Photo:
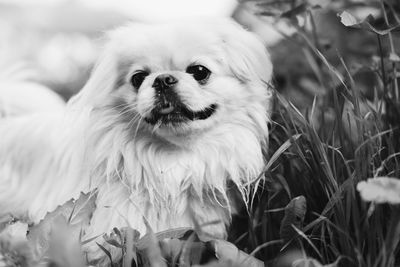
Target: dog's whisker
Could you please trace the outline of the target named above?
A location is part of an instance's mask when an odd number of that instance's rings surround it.
[[[141,116],[138,121],[136,129],[133,137],[133,141],[136,141],[137,134],[140,126],[140,122],[141,123],[143,119]]]
[[[157,130],[158,129],[161,127],[162,121],[159,120],[154,126],[152,130],[153,135]]]
[[[125,110],[121,112],[118,112],[118,115],[122,116],[130,113],[135,113],[135,110],[130,107]]]
[[[137,115],[136,113],[128,123],[128,129],[131,129],[134,125],[134,124],[142,119],[141,115],[137,113]],[[140,120],[137,120],[138,119]]]
[[[121,105],[118,107],[112,107],[109,109],[115,111],[119,112],[122,112],[126,110],[133,110],[135,109],[137,105],[132,105],[124,104],[126,105]]]
[[[122,176],[120,172],[120,168],[119,170],[117,166],[116,165],[114,170],[116,174],[123,186],[124,186],[128,189],[131,194],[132,190],[132,188],[129,184],[125,183],[128,181],[123,177]]]

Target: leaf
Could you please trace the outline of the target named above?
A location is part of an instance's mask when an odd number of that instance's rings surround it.
[[[339,15],[337,15],[341,18],[341,22],[345,27],[353,26],[359,23],[355,17],[353,15],[346,11],[344,11]]]
[[[169,265],[167,266],[176,266],[179,262],[179,266],[191,266],[194,264],[199,264],[204,261],[208,262],[208,261],[216,259],[214,249],[209,242],[205,242],[192,228],[178,228],[164,231],[157,233],[153,233],[149,232],[134,244],[141,259],[152,266],[163,264],[165,260]]]
[[[158,239],[161,240],[169,238],[173,238],[180,239],[185,236],[186,236],[189,231],[193,231],[193,229],[188,227],[180,227],[182,228],[167,229],[169,230],[162,231],[155,234]]]
[[[395,54],[397,53],[391,52],[389,55],[389,60],[393,62],[400,62],[400,58],[399,55]]]
[[[376,178],[370,178],[366,181],[359,182],[357,185],[357,189],[360,193],[361,197],[364,201],[369,201],[379,203],[400,204],[400,180],[396,178],[384,177],[378,177]]]
[[[104,234],[103,237],[106,242],[111,245],[119,248],[123,248],[124,246],[115,239],[112,235],[108,236],[107,234]]]
[[[188,233],[192,233],[194,229],[186,227],[181,227],[183,228],[179,228],[171,229],[154,234],[156,238],[160,241],[164,240],[165,239],[180,239],[183,237],[188,235]],[[138,249],[142,249],[146,248],[150,241],[151,237],[149,233],[145,235],[137,241],[136,245]]]
[[[299,229],[303,229],[303,224],[307,208],[306,200],[304,196],[300,196],[291,200],[285,209],[285,214],[283,219],[282,219],[280,231],[280,238],[287,242],[295,238],[297,234],[293,227],[294,226]]]
[[[342,258],[341,257],[337,257],[339,258],[334,262],[330,264],[325,265],[321,264],[318,260],[311,258],[302,258],[295,260],[292,264],[292,266],[300,266],[319,267],[334,267],[338,266],[339,262]]]
[[[97,235],[87,239],[81,241],[80,243],[82,246],[89,243],[98,238],[102,235],[100,234],[98,235]]]
[[[45,217],[37,224],[29,227],[29,233],[27,236],[30,243],[34,251],[35,257],[38,259],[44,255],[49,248],[49,242],[52,230],[53,229],[57,229],[58,224],[64,220],[72,227],[74,236],[79,236],[82,228],[89,225],[90,219],[95,209],[96,194],[90,193],[85,194],[81,193],[80,197],[76,201],[72,199],[57,207],[54,211],[47,213]]]
[[[26,237],[26,233],[28,228],[28,224],[19,221],[7,224],[7,227],[0,232],[0,266],[36,266],[36,263],[33,258],[32,250],[28,244]]]
[[[145,224],[146,228],[146,232],[147,232],[149,237],[146,246],[145,253],[149,262],[150,266],[155,267],[166,267],[166,265],[162,256],[162,255],[158,240],[155,235],[149,223],[145,217],[143,217],[143,220]]]
[[[252,184],[261,179],[266,172],[270,169],[272,165],[287,149],[291,147],[291,145],[297,141],[301,136],[303,134],[296,134],[292,136],[286,141],[276,150],[267,163],[260,175],[256,178],[251,181],[250,181],[245,184],[246,186]]]
[[[95,202],[97,197],[97,193],[89,193],[85,194],[81,193],[80,197],[74,202],[73,210],[69,218],[69,223],[72,225],[77,226],[84,225],[88,225],[92,216],[93,213],[96,207],[96,203]]]
[[[341,18],[341,22],[344,26],[353,28],[366,30],[372,32],[373,32],[379,35],[385,35],[394,30],[400,27],[400,24],[390,27],[383,29],[378,29],[372,25],[375,21],[374,17],[371,14],[367,16],[364,20],[360,21],[357,20],[353,15],[346,11],[344,11],[341,13],[337,15]]]
[[[215,249],[218,260],[219,265],[209,265],[212,266],[235,266],[260,267],[265,266],[263,262],[251,256],[240,250],[234,245],[228,241],[220,240],[215,240],[211,242]]]
[[[196,232],[192,231],[187,231],[185,235],[180,238],[166,239],[160,242],[161,249],[164,256],[174,267],[178,261],[180,266],[193,266],[193,265],[212,261],[213,260],[217,260],[215,250],[210,242],[204,242]]]
[[[49,250],[45,253],[46,259],[45,261],[49,260],[56,266],[66,266],[83,267],[85,266],[83,253],[82,253],[80,245],[79,238],[74,228],[67,222],[66,218],[59,216],[54,224],[53,224],[50,237],[49,238]]]
[[[192,228],[181,228],[171,229],[153,234],[151,227],[146,220],[147,234],[133,243],[139,259],[134,263],[138,262],[138,266],[220,266],[247,266],[256,267],[263,266],[262,262],[238,249],[232,244],[226,241],[218,240],[214,240],[205,242]],[[123,236],[125,231],[121,231]]]
[[[124,231],[126,237],[124,238],[122,237],[122,233],[116,228],[113,229],[113,230],[121,240],[125,239],[125,252],[123,255],[122,263],[123,267],[131,267],[133,262],[136,266],[138,262],[136,249],[134,246],[134,242],[136,242],[140,236],[140,233],[136,230],[127,227]]]
[[[194,246],[196,238],[196,234],[193,232],[189,237],[183,244],[181,251],[181,255],[179,261],[179,266],[186,267],[190,267],[193,260],[194,262],[192,263],[199,263],[201,256],[200,250],[197,250],[197,254],[196,251],[192,255],[192,249]]]
[[[331,1],[329,0],[308,0],[307,2],[314,8],[327,8],[331,3]]]
[[[113,265],[112,256],[110,252],[103,246],[100,244],[96,242],[96,243],[101,250],[106,254],[110,261],[111,265],[112,267]]]
[[[113,230],[113,232],[121,239],[119,240],[123,240],[123,237],[121,232],[118,228],[114,227]],[[139,235],[140,237],[140,232]]]
[[[14,218],[14,217],[9,214],[5,214],[0,217],[0,233],[10,225],[17,221],[18,221],[18,220]]]
[[[283,18],[294,18],[298,15],[299,15],[303,13],[307,10],[308,6],[306,3],[303,3],[299,5],[288,11],[284,12],[281,16]]]
[[[321,258],[322,258],[322,255],[318,249],[309,237],[305,235],[305,233],[301,230],[296,227],[297,226],[292,225],[293,228],[299,236],[303,238],[310,246],[317,255]]]
[[[278,12],[270,11],[266,11],[267,10],[259,12],[258,12],[255,14],[262,16],[267,16],[272,17],[280,15]]]

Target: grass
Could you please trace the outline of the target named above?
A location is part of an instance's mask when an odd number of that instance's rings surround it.
[[[276,151],[277,147],[295,136],[300,135],[287,150],[282,153],[279,158],[266,173],[265,189],[260,192],[257,204],[251,212],[248,225],[255,226],[249,228],[244,242],[239,242],[239,246],[250,252],[264,243],[279,239],[279,224],[283,216],[283,211],[279,210],[294,197],[301,195],[306,197],[308,208],[304,225],[301,230],[304,235],[298,237],[298,247],[304,249],[307,255],[311,256],[326,264],[341,259],[342,266],[394,266],[392,255],[387,255],[387,248],[385,242],[391,206],[368,204],[361,200],[356,189],[357,183],[369,177],[382,176],[398,177],[400,169],[396,152],[397,134],[393,129],[380,129],[379,113],[373,115],[377,117],[373,132],[366,131],[364,126],[371,121],[359,116],[359,130],[356,134],[359,142],[353,144],[346,135],[341,118],[333,121],[334,127],[327,127],[323,121],[318,130],[291,105],[280,98],[279,108],[276,115],[276,120],[271,139],[271,151]],[[257,256],[268,261],[279,255],[279,250],[285,245],[279,243],[260,250]],[[276,212],[267,212],[278,209]]]
[[[396,206],[363,202],[356,188],[359,182],[371,177],[386,176],[400,178],[400,147],[399,140],[400,108],[399,90],[395,74],[398,63],[387,59],[388,55],[383,52],[382,43],[389,43],[389,54],[395,54],[392,33],[384,36],[375,33],[377,56],[381,65],[375,68],[368,66],[373,74],[377,75],[383,93],[378,98],[378,89],[371,86],[368,90],[375,93],[375,98],[369,101],[355,81],[356,71],[350,71],[340,53],[336,52],[336,67],[331,63],[319,49],[319,37],[314,22],[310,28],[297,26],[298,33],[296,37],[289,37],[303,50],[304,62],[310,65],[317,84],[326,94],[315,97],[312,106],[300,111],[282,95],[277,93],[273,127],[271,133],[268,157],[274,161],[265,173],[266,179],[263,188],[259,188],[256,201],[248,215],[244,214],[235,221],[235,227],[245,224],[240,234],[235,233],[230,239],[242,249],[249,252],[257,250],[256,256],[264,260],[267,266],[280,266],[276,259],[288,251],[301,251],[300,256],[305,255],[316,259],[323,264],[335,263],[339,266],[396,266],[400,264],[397,246],[398,241],[393,233],[400,223]],[[279,229],[285,211],[284,207],[293,197],[304,195],[307,202],[307,212],[301,228],[295,228],[297,235],[291,240],[289,247],[281,239]],[[391,5],[381,2],[386,26],[388,22],[385,8]],[[305,15],[313,21],[311,12]],[[372,37],[374,33],[364,33]],[[275,151],[279,151],[278,159]]]

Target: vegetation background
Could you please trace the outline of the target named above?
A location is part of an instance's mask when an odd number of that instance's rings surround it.
[[[268,156],[269,162],[266,168],[264,188],[256,199],[249,216],[247,231],[235,240],[244,249],[267,261],[272,260],[270,264],[278,264],[275,258],[293,246],[324,264],[343,266],[398,266],[398,221],[396,205],[368,203],[362,200],[357,189],[357,183],[371,177],[399,177],[399,125],[400,121],[399,104],[399,19],[400,3],[396,1],[267,1],[245,1],[259,17],[272,19],[279,29],[289,25],[293,31],[270,49],[274,61],[277,96]],[[295,205],[305,208],[303,201],[292,202],[285,210],[280,208],[298,195],[304,196],[307,203],[306,214],[293,210],[298,218],[291,222],[293,231],[298,235],[288,248],[282,227],[286,225],[285,214]]]
[[[389,177],[396,178],[374,190],[400,199],[400,186],[397,180],[400,176],[400,93],[399,89],[400,39],[400,3],[396,0],[333,0],[241,0],[232,14],[234,19],[259,34],[266,42],[271,53],[275,68],[273,85],[277,89],[269,147],[264,151],[268,162],[263,173],[252,187],[256,195],[248,207],[235,217],[229,235],[229,241],[245,252],[263,261],[266,266],[400,266],[398,243],[400,236],[400,213],[397,201],[366,202],[360,196],[357,185],[369,178]],[[77,1],[64,1],[63,4],[46,9],[28,9],[0,3],[0,66],[9,66],[10,62],[24,62],[14,67],[17,71],[29,69],[23,73],[52,88],[66,99],[79,90],[87,78],[98,52],[100,31],[122,23],[128,19],[119,13],[82,8]],[[25,266],[27,256],[21,257],[21,250],[13,256],[3,243],[3,255],[11,266]],[[110,240],[119,238],[116,231]],[[51,266],[69,266],[58,263]]]

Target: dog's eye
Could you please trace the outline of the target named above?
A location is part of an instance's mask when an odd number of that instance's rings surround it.
[[[205,83],[208,79],[211,73],[212,72],[205,67],[201,65],[193,65],[188,67],[187,66],[186,72],[193,75],[194,79],[200,82],[201,83]]]
[[[138,72],[133,75],[132,76],[130,81],[133,87],[137,89],[140,87],[145,78],[145,77],[149,75],[149,73],[145,71],[141,71],[139,72]]]

